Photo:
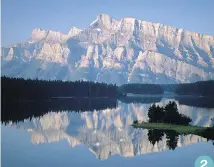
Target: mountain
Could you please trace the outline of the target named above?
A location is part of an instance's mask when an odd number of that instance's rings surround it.
[[[50,112],[41,117],[27,119],[22,122],[17,122],[11,123],[11,127],[25,129],[31,136],[31,144],[39,144],[57,142],[63,140],[65,140],[73,147],[83,143],[98,158],[102,160],[107,159],[116,154],[126,157],[132,157],[138,155],[164,151],[169,149],[167,146],[167,139],[164,135],[162,141],[153,145],[151,144],[148,138],[148,130],[144,129],[136,129],[130,126],[134,120],[139,119],[137,120],[147,121],[148,119],[147,115],[148,109],[152,104],[131,104],[119,103],[118,107],[114,109],[107,109],[91,112],[78,113],[65,111],[63,112]],[[191,124],[194,125],[208,127],[212,125],[211,119],[214,115],[213,109],[200,108],[183,105],[177,105],[180,112],[194,119]],[[178,141],[178,147],[180,147],[200,142],[206,142],[206,139],[195,135],[180,135]],[[161,105],[165,105],[172,99],[164,99],[157,104]]]
[[[49,30],[44,30],[37,28],[33,30],[30,38],[25,42],[13,45],[9,47],[1,49],[2,70],[2,75],[14,77],[69,80],[89,80],[101,82],[121,84],[128,83],[177,83],[192,82],[204,80],[214,79],[214,36],[204,35],[168,26],[162,24],[143,21],[132,18],[124,18],[120,20],[116,20],[108,15],[104,14],[100,14],[84,31],[73,26],[67,34]]]

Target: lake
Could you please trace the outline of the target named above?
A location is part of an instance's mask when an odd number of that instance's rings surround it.
[[[176,102],[180,113],[184,114],[192,118],[191,124],[199,126],[208,127],[213,124],[212,118],[214,118],[214,110],[213,101],[207,105],[207,100],[193,99],[189,97],[147,97],[146,98],[140,97],[132,99],[117,101],[117,105],[109,107],[105,105],[104,109],[98,108],[83,112],[74,112],[78,109],[72,110],[68,110],[61,108],[58,110],[50,109],[38,116],[28,117],[29,116],[17,119],[14,116],[12,120],[1,124],[2,136],[2,166],[5,167],[64,167],[77,166],[79,167],[92,166],[96,167],[125,166],[172,167],[188,167],[193,166],[196,159],[200,156],[207,155],[214,159],[214,143],[202,137],[190,134],[185,135],[179,135],[174,143],[170,143],[175,147],[169,147],[169,139],[165,134],[159,142],[153,145],[148,134],[148,129],[136,129],[130,126],[134,120],[148,121],[148,108],[154,103],[161,105],[167,104],[170,100]],[[19,108],[14,107],[13,112],[17,113],[21,112]]]

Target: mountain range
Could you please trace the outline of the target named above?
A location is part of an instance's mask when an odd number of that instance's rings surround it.
[[[134,18],[125,18],[117,20],[106,14],[100,14],[87,28],[83,29],[72,27],[67,34],[50,30],[43,30],[39,28],[34,29],[29,39],[24,42],[1,48],[2,75],[13,77],[33,78],[56,80],[87,80],[100,82],[113,83],[119,85],[129,83],[154,83],[158,84],[175,83],[186,83],[214,79],[214,36],[210,36],[188,31],[165,25],[159,23],[155,23],[138,20]]]

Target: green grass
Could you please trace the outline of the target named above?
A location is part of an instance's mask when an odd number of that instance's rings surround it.
[[[206,127],[191,126],[189,125],[190,126],[180,125],[171,124],[161,123],[148,123],[142,122],[144,123],[133,123],[132,126],[138,128],[152,129],[169,130],[174,130],[181,134],[185,134],[190,133],[194,134],[200,132],[207,129],[206,128]]]

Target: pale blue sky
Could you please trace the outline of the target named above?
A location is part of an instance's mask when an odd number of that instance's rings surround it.
[[[120,19],[124,17],[134,17],[142,20],[156,22],[177,27],[196,32],[212,35],[214,35],[214,0],[122,0],[74,0],[2,0],[2,45],[6,46],[10,44],[27,40],[31,36],[31,31],[35,28],[50,29],[60,31],[66,33],[69,31],[70,27],[75,26],[81,28],[86,28],[94,19],[95,21],[97,15],[101,13],[106,13],[117,19]]]

